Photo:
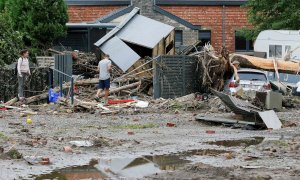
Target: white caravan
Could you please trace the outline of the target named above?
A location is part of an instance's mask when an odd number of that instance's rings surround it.
[[[257,38],[254,44],[254,51],[257,52],[262,52],[266,53],[266,58],[271,59],[284,59],[287,55],[288,57],[287,58],[300,60],[300,30],[265,30],[260,33]],[[288,51],[290,51],[290,54],[288,54]]]
[[[291,59],[300,61],[300,30],[265,30],[260,33],[257,38],[254,44],[254,52],[260,52],[264,53],[265,58],[270,59],[284,59],[286,60]],[[288,85],[292,87],[297,87],[296,83],[300,81],[300,75],[294,75],[290,74],[280,73],[279,76],[280,81],[284,82]],[[275,73],[268,72],[268,76],[269,80],[277,80]]]

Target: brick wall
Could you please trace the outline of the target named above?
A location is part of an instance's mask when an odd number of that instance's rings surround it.
[[[202,26],[202,28],[211,30],[211,42],[215,49],[219,49],[223,43],[222,35],[223,33],[222,28],[223,10],[223,6],[160,6],[160,7],[189,22],[193,24]],[[238,6],[226,6],[224,10],[225,10],[224,22],[225,22],[225,43],[227,47],[231,52],[235,52],[235,30],[241,29],[243,27],[250,26],[247,22],[246,9]],[[132,2],[135,7],[139,7],[141,10],[141,14],[148,17],[173,26],[178,30],[183,30],[183,44],[188,45],[194,43],[198,38],[198,31],[190,29],[167,17],[157,12],[153,11],[153,0],[133,0]],[[68,6],[69,22],[88,22],[93,21],[106,15],[125,6]]]
[[[195,25],[200,25],[204,28],[211,30],[211,35],[212,37],[211,42],[215,49],[219,49],[222,45],[222,30],[223,6],[159,6],[162,8],[176,15],[177,16],[182,18]],[[224,10],[225,10],[225,14],[224,18],[225,22],[225,40],[226,46],[231,52],[235,52],[235,31],[244,27],[250,26],[247,21],[247,9],[237,6],[226,6]]]
[[[148,1],[142,0],[132,0],[133,7],[134,6],[140,8],[140,14],[142,15],[161,22],[172,26],[175,27],[176,30],[182,30],[183,34],[183,43],[184,45],[188,45],[192,44],[196,42],[198,38],[198,32],[194,30],[192,30],[173,20],[153,10],[153,1],[151,0],[146,0]]]
[[[120,8],[122,8],[122,6],[68,6],[69,22],[73,23],[80,22],[89,22],[94,21]]]

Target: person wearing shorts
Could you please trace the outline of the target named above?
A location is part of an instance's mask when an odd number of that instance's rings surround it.
[[[103,90],[105,91],[105,95],[104,99],[105,105],[108,101],[109,92],[110,84],[110,74],[112,70],[111,65],[111,60],[109,60],[109,55],[105,54],[107,55],[104,55],[104,59],[100,60],[98,65],[99,75],[99,79],[98,90],[96,95],[96,99],[99,100],[99,97]]]

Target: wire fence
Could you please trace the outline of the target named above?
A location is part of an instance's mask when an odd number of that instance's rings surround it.
[[[37,95],[48,91],[49,79],[49,72],[50,74],[49,68],[31,68],[31,76],[29,76],[25,83],[24,89],[25,97],[28,97]],[[18,84],[17,75],[15,75],[15,73],[14,69],[0,69],[0,101],[5,102],[17,96],[18,92]]]
[[[200,91],[200,85],[201,87],[200,78],[200,73],[198,68],[198,62],[196,57],[190,56],[186,56],[182,55],[172,56],[165,55],[159,57],[155,63],[153,83],[154,93],[154,98],[174,98],[183,96],[192,93]]]

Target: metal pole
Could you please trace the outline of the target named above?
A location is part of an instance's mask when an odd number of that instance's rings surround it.
[[[71,104],[73,107],[74,103],[74,86],[73,88],[74,84],[74,80],[72,76],[71,81]]]
[[[62,82],[62,75],[59,74],[59,78],[60,90],[60,97],[62,97],[62,91],[63,87]]]
[[[226,16],[225,12],[226,8],[225,10],[225,5],[223,5],[222,14],[222,44],[225,45],[226,45],[225,32],[225,22],[226,24],[225,20],[225,16]]]

